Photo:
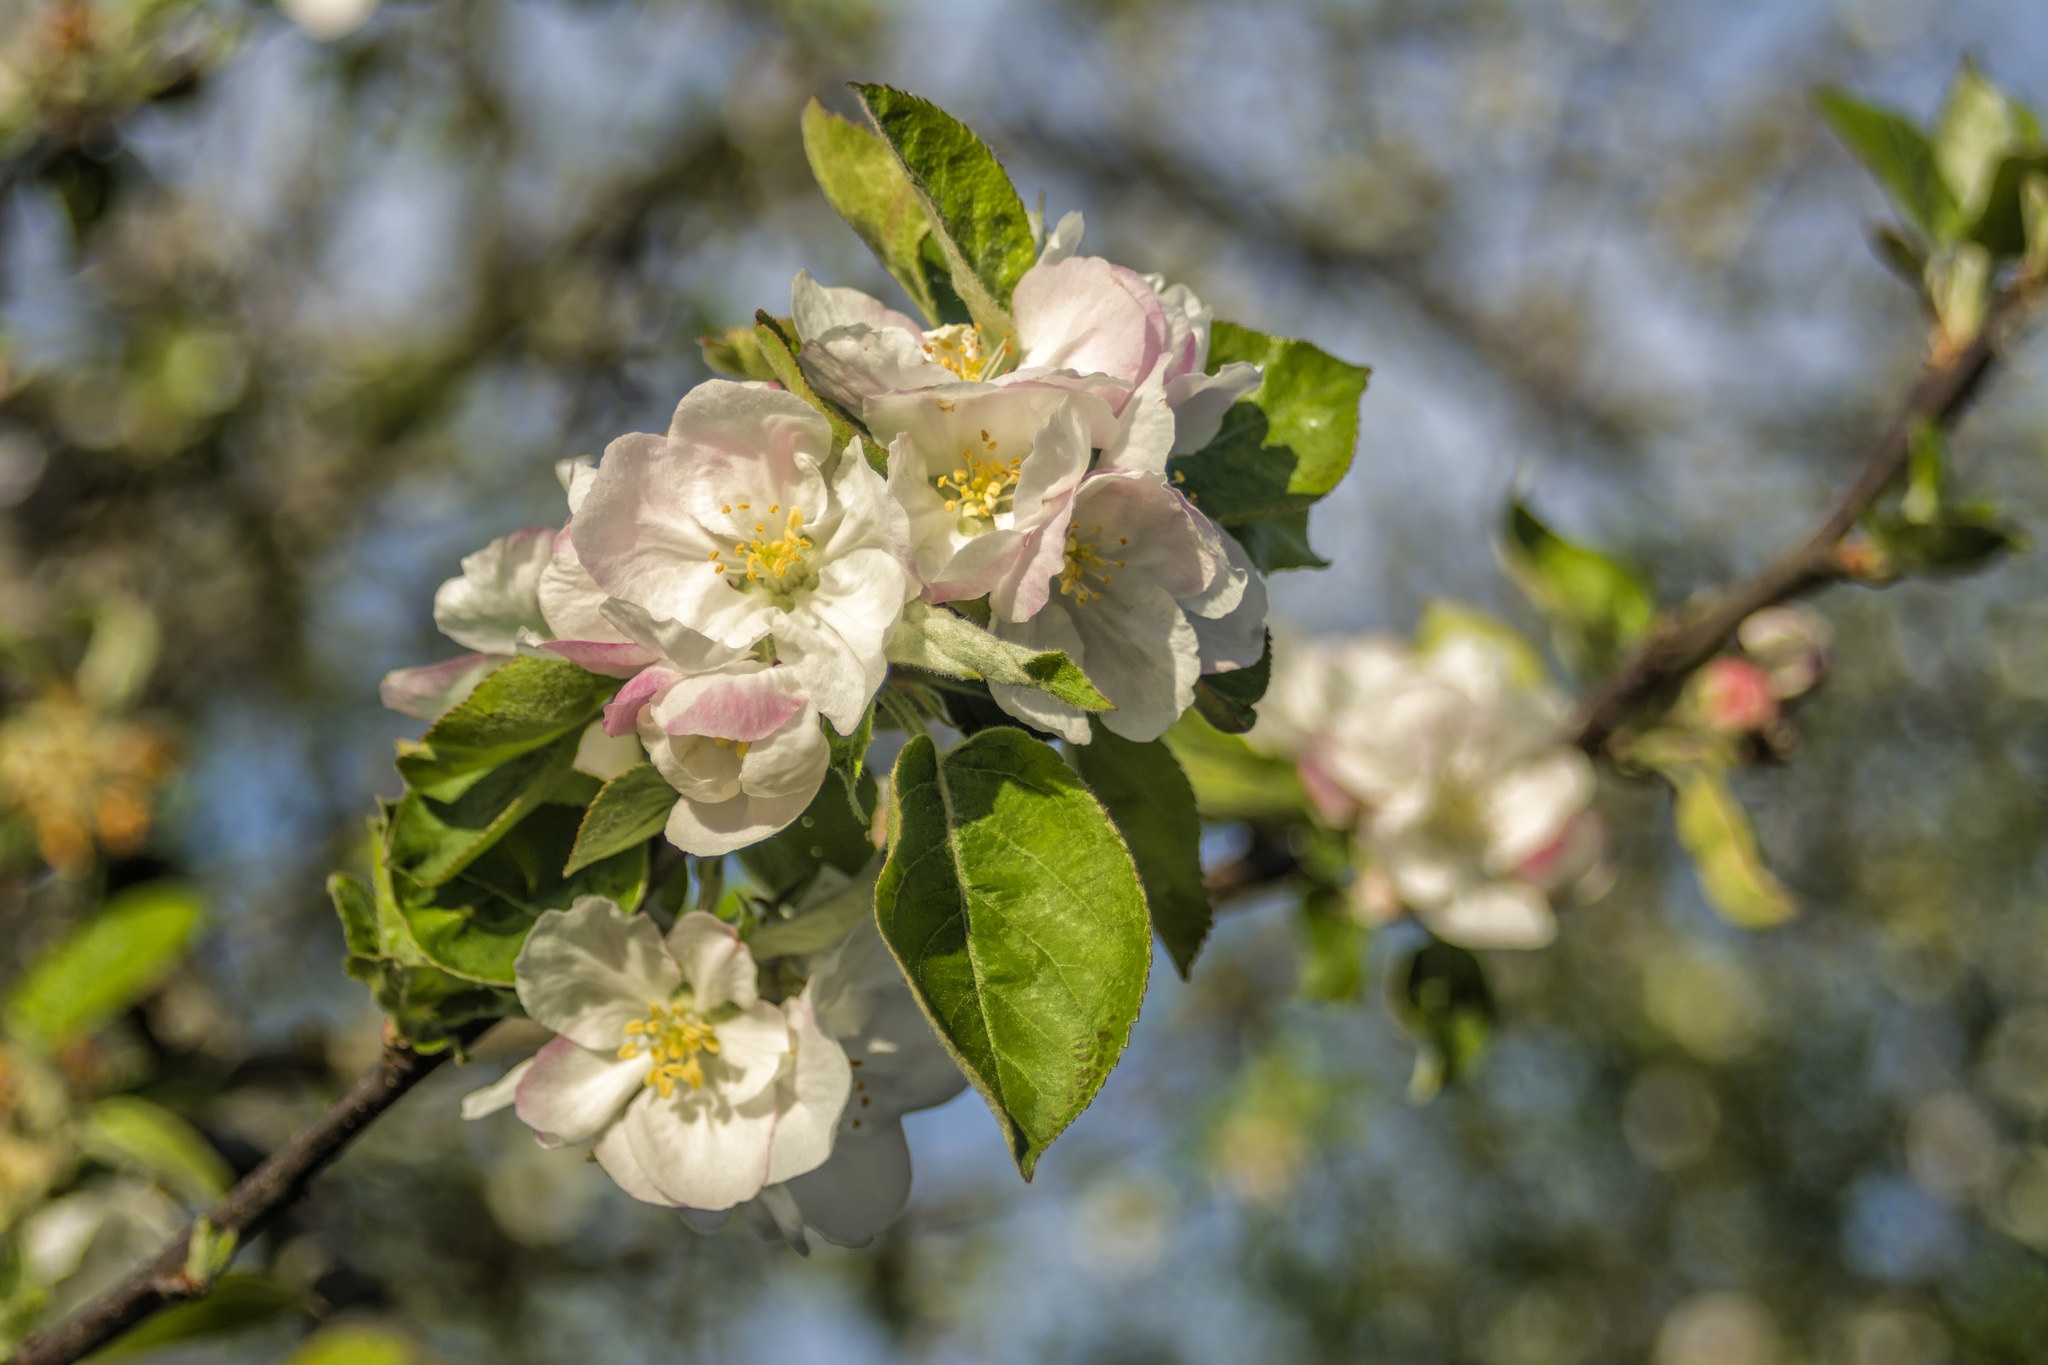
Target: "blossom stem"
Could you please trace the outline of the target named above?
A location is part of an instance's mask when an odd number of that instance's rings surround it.
[[[388,1036],[380,1058],[326,1111],[274,1153],[202,1217],[216,1239],[227,1235],[244,1244],[301,1195],[313,1178],[341,1154],[355,1137],[454,1054],[455,1048],[425,1055]],[[10,1360],[10,1365],[68,1365],[90,1354],[160,1310],[208,1295],[213,1283],[189,1272],[189,1230],[152,1260],[54,1326],[27,1336]],[[458,1046],[476,1039],[490,1024],[468,1025],[459,1035]]]

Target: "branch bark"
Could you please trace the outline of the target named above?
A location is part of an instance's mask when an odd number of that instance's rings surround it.
[[[216,1234],[232,1233],[241,1245],[261,1231],[284,1207],[296,1200],[315,1176],[337,1158],[360,1133],[454,1054],[453,1049],[425,1055],[392,1040],[374,1065],[336,1102],[241,1182],[204,1217]],[[71,1365],[162,1309],[206,1296],[212,1284],[188,1271],[189,1232],[125,1280],[87,1304],[63,1322],[25,1338],[9,1365]]]

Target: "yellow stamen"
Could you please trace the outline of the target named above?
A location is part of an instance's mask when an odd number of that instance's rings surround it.
[[[926,334],[924,348],[930,359],[962,380],[978,380],[981,376],[983,358],[980,334],[973,324],[956,324],[942,327]]]
[[[1097,552],[1095,539],[1081,540],[1079,532],[1070,526],[1066,539],[1065,566],[1057,580],[1061,594],[1072,598],[1075,606],[1082,606],[1100,598],[1103,593],[1087,585],[1091,578],[1104,587],[1111,585],[1110,569],[1123,569],[1127,563],[1121,559],[1106,559]],[[1103,528],[1098,524],[1088,534],[1092,537],[1101,537]],[[1128,542],[1120,537],[1118,542],[1120,546]]]
[[[946,510],[964,516],[991,519],[1004,509],[1020,480],[1021,458],[1006,461],[977,459],[971,450],[962,450],[963,465],[935,480],[936,489],[958,495],[945,501]]]
[[[807,568],[806,553],[815,547],[813,541],[803,534],[803,512],[793,506],[788,512],[782,535],[772,540],[763,539],[768,523],[760,522],[754,524],[755,538],[749,542],[736,543],[730,548],[738,562],[731,568],[734,573],[743,575],[744,583],[764,583],[777,591],[791,586],[787,580]],[[726,568],[718,559],[721,552],[713,551],[712,558],[715,567]],[[741,586],[740,580],[733,580],[735,586]]]
[[[678,1003],[650,1003],[647,1018],[628,1022],[622,1030],[626,1037],[617,1054],[620,1059],[631,1059],[646,1053],[653,1064],[644,1082],[666,1099],[673,1097],[679,1081],[695,1091],[705,1084],[701,1054],[718,1055],[722,1049],[713,1026],[688,1006]]]

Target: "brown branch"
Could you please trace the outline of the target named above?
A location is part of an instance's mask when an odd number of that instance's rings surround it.
[[[366,1128],[452,1055],[452,1050],[425,1055],[394,1041],[388,1041],[379,1060],[318,1118],[265,1161],[204,1216],[215,1234],[232,1233],[241,1245],[258,1233]],[[125,1280],[88,1303],[63,1322],[25,1338],[8,1365],[68,1365],[93,1352],[161,1309],[206,1296],[211,1282],[188,1272],[189,1232]]]
[[[1642,645],[1586,697],[1579,712],[1573,740],[1588,753],[1598,754],[1639,705],[1669,693],[1721,648],[1750,614],[1846,576],[1840,550],[1845,537],[1905,470],[1912,434],[1924,423],[1943,429],[1957,418],[1981,385],[1997,356],[2040,293],[2041,280],[2025,276],[1998,296],[1977,334],[1965,347],[1935,355],[1927,362],[1851,484],[1802,543],[1748,579],[1704,601],[1687,604],[1666,614]]]

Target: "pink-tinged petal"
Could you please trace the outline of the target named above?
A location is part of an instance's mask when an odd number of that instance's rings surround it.
[[[659,725],[670,735],[696,735],[752,744],[774,734],[807,706],[793,674],[787,669],[762,667],[750,672],[736,671],[682,679],[663,697],[654,717]]]
[[[1309,749],[1305,749],[1297,762],[1297,771],[1305,793],[1320,819],[1331,828],[1344,829],[1356,820],[1362,808],[1360,802],[1341,786]]]
[[[516,1089],[515,1113],[551,1146],[588,1142],[616,1118],[643,1085],[652,1063],[647,1053],[623,1060],[614,1051],[602,1053],[581,1047],[569,1038],[557,1038],[539,1050]]]
[[[842,1049],[819,1027],[808,991],[786,1002],[784,1009],[795,1044],[795,1067],[790,1083],[791,1100],[774,1134],[766,1183],[780,1183],[820,1167],[830,1157],[841,1117],[851,1091],[851,1072]]]
[[[479,654],[464,654],[438,663],[391,671],[380,683],[380,701],[386,708],[416,719],[433,721],[466,699],[484,677],[509,660],[509,655]]]
[[[721,856],[761,841],[793,823],[815,798],[816,788],[783,796],[754,796],[743,793],[720,802],[698,801],[685,796],[673,807],[665,829],[665,837],[680,850],[702,857]]]
[[[535,1060],[530,1058],[520,1062],[510,1069],[496,1082],[465,1095],[460,1104],[460,1116],[466,1120],[475,1120],[498,1112],[514,1104],[518,1087]]]
[[[1214,440],[1230,407],[1257,390],[1263,378],[1258,367],[1247,362],[1234,362],[1222,366],[1215,375],[1186,373],[1167,382],[1165,396],[1175,418],[1172,454],[1196,453]]]
[[[781,1009],[769,1003],[757,1001],[741,1013],[716,1025],[720,1048],[715,1079],[720,1096],[734,1104],[745,1104],[775,1084],[790,1057],[793,1045],[789,1026]]]
[[[800,339],[815,339],[836,328],[857,325],[877,330],[894,329],[920,339],[923,331],[917,322],[862,291],[846,287],[828,287],[820,284],[806,271],[800,271],[794,279],[792,289],[792,317]]]
[[[695,1010],[708,1014],[730,1004],[746,1010],[758,1000],[753,958],[732,926],[700,910],[681,915],[667,937],[667,950],[680,968],[695,997]]]
[[[1156,371],[1131,394],[1112,438],[1104,445],[1097,469],[1131,471],[1162,480],[1174,441],[1175,419]]]
[[[483,653],[513,654],[521,629],[546,629],[538,598],[540,578],[552,557],[555,527],[529,527],[512,533],[463,558],[461,575],[441,584],[434,598],[435,626],[456,643]]]
[[[574,640],[557,640],[543,643],[539,648],[576,664],[589,672],[617,678],[628,678],[645,668],[653,660],[646,650],[632,643],[610,643]]]
[[[842,1129],[830,1158],[823,1165],[780,1186],[795,1200],[805,1224],[827,1240],[843,1247],[864,1247],[899,1218],[908,1201],[912,1180],[910,1151],[900,1121],[872,1122],[862,1119],[860,1129],[850,1133]]]
[[[818,337],[805,339],[798,354],[801,368],[818,390],[858,412],[863,412],[868,399],[895,390],[920,389],[953,382],[957,377],[927,357],[920,337],[894,328],[877,329],[855,325],[832,329]]]
[[[606,1174],[624,1191],[635,1199],[658,1206],[673,1207],[673,1202],[658,1187],[634,1154],[622,1123],[613,1123],[599,1133],[593,1144],[592,1154]]]
[[[1155,294],[1141,276],[1101,258],[1075,257],[1029,269],[1015,287],[1012,306],[1022,351],[1019,365],[1108,374],[1134,385],[1151,373],[1167,345],[1166,320]]]
[[[616,1049],[623,1040],[625,1023],[644,1016],[650,1004],[668,1000],[682,983],[682,974],[664,946],[658,928],[644,916],[626,914],[608,899],[580,896],[569,911],[547,911],[538,918],[514,965],[518,995],[530,1018],[598,1053]]]
[[[816,713],[808,708],[768,738],[752,745],[743,759],[740,777],[742,789],[756,798],[786,797],[816,792],[830,768],[830,746]]]
[[[643,669],[628,680],[604,707],[603,724],[605,733],[614,737],[636,732],[641,711],[664,689],[681,681],[680,675],[666,667],[652,666]]]
[[[1051,595],[1053,579],[1064,567],[1065,539],[1074,511],[1074,489],[1070,488],[1057,498],[1048,498],[1041,508],[1042,521],[1022,536],[1022,545],[990,590],[991,608],[998,618],[1018,623],[1041,615]]]
[[[1115,709],[1101,715],[1102,724],[1121,737],[1142,743],[1160,737],[1192,703],[1199,672],[1198,642],[1184,614],[1163,589],[1147,584],[1126,588],[1118,582],[1114,590],[1070,612],[1084,642],[1082,668]]]
[[[680,1087],[665,1101],[653,1089],[644,1089],[619,1122],[634,1160],[670,1204],[705,1210],[729,1209],[755,1197],[766,1183],[769,1155],[779,1118],[772,1091],[743,1105],[728,1105],[708,1087],[702,1091]]]

